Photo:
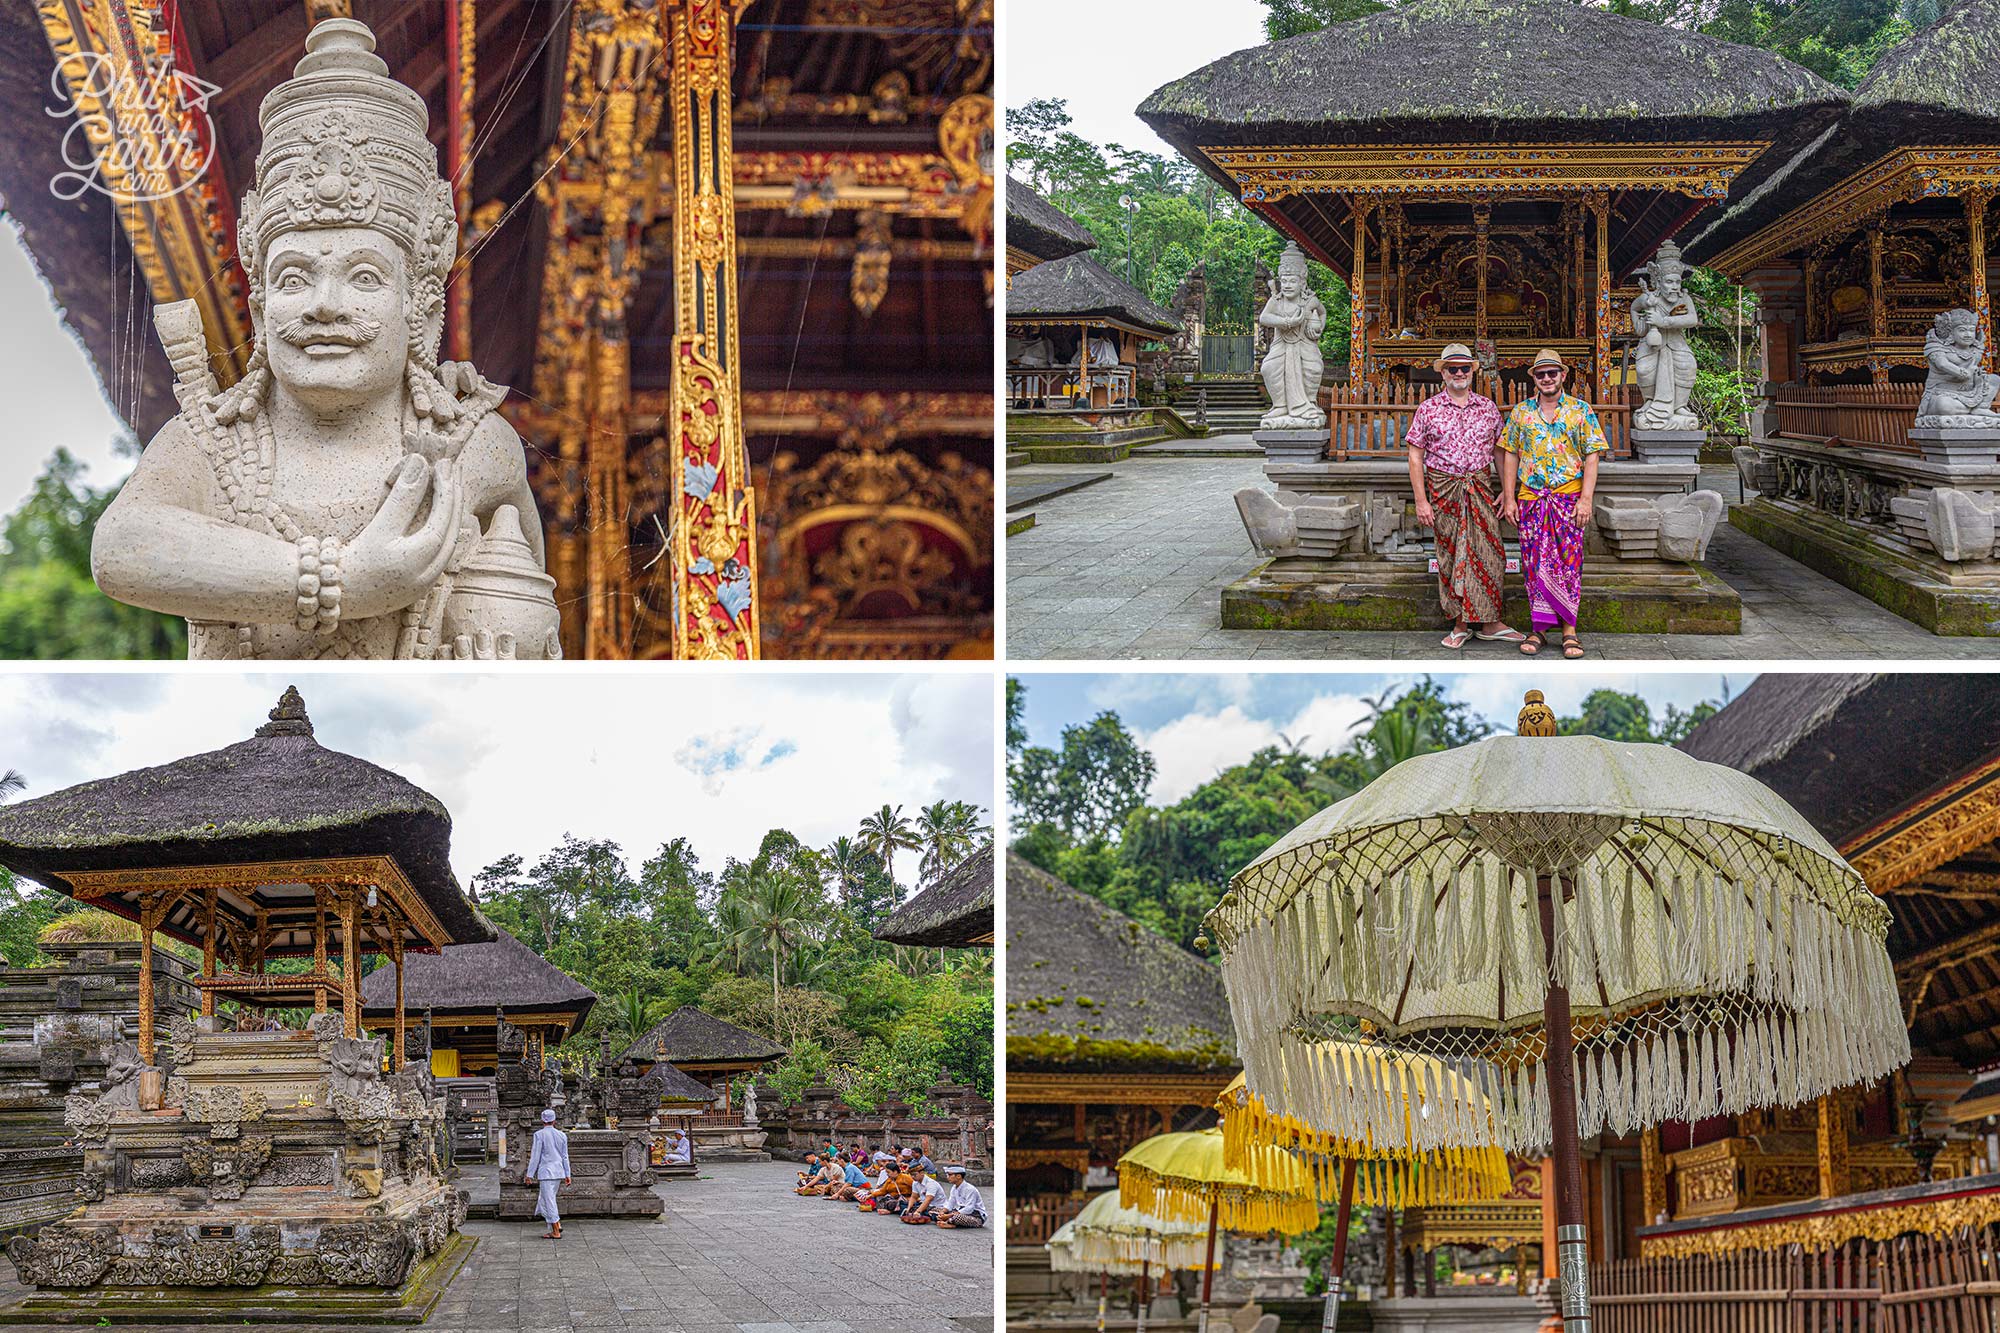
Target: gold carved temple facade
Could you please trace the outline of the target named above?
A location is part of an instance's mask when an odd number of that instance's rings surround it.
[[[152,303],[195,299],[223,382],[244,368],[251,324],[235,243],[235,206],[253,177],[259,101],[297,62],[311,22],[349,16],[369,24],[393,76],[421,94],[459,212],[460,260],[448,287],[444,354],[514,388],[501,409],[525,440],[570,657],[990,657],[992,640],[991,302],[993,298],[993,0],[135,0],[44,0],[0,22],[11,69],[3,95],[14,124],[35,127],[0,150],[10,209],[120,412],[143,440],[175,412],[164,354],[127,330],[149,328]],[[64,172],[65,121],[47,114],[50,87],[65,84],[79,112],[108,115],[118,137],[186,135],[168,195],[122,196],[110,142],[91,145],[105,185],[59,201],[45,187]],[[106,66],[144,71],[137,102],[97,98],[85,73]],[[747,570],[749,601],[722,586]]]

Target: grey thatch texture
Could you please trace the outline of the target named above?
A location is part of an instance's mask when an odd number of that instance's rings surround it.
[[[1538,127],[1557,133],[1567,127],[1599,140],[1654,133],[1668,126],[1777,124],[1779,116],[1843,105],[1843,91],[1778,55],[1563,0],[1422,0],[1231,55],[1156,90],[1137,113],[1193,161],[1195,144],[1326,144],[1355,141],[1395,142],[1398,130],[1435,135],[1444,127],[1481,127],[1483,138],[1520,138]]]
[[[290,686],[252,738],[221,749],[75,786],[48,795],[0,807],[0,865],[68,894],[63,872],[249,863],[262,861],[383,855],[391,856],[457,943],[492,941],[494,929],[461,894],[450,864],[450,816],[437,799],[392,771],[319,745],[297,689]]]
[[[771,1060],[785,1057],[787,1050],[768,1039],[713,1016],[690,1004],[676,1010],[628,1047],[618,1058],[649,1064],[663,1059],[676,1065]]]
[[[1852,95],[1850,110],[1833,127],[1798,152],[1754,190],[1739,195],[1684,248],[1690,261],[1703,262],[1783,217],[1901,145],[2000,143],[2000,0],[1957,0],[1930,26],[1891,48]]]
[[[440,1014],[491,1015],[497,1007],[514,1014],[541,1011],[575,1011],[578,1027],[599,997],[592,990],[568,976],[505,930],[496,928],[496,938],[491,942],[446,947],[436,954],[407,953],[404,962],[404,1003],[406,1013],[417,1014],[427,1010]],[[395,1002],[395,968],[386,961],[361,979],[360,992],[365,1016],[376,1020],[393,1016]]]
[[[900,906],[873,931],[874,937],[891,943],[925,947],[965,947],[977,941],[990,941],[994,928],[994,898],[993,850],[990,845],[961,860],[945,872],[936,883]]]
[[[669,1062],[657,1062],[645,1077],[658,1091],[663,1101],[713,1103],[726,1094],[698,1081]]]
[[[1766,784],[1789,802],[1836,846],[2000,752],[2000,678],[1987,675],[1766,673],[1679,743],[1679,748],[1696,758],[1738,769]]]
[[[1144,294],[1097,263],[1091,256],[1081,254],[1040,264],[1017,275],[1005,295],[1008,320],[1062,319],[1082,322],[1110,320],[1162,338],[1175,332],[1180,324],[1171,313],[1152,303]]]
[[[1055,260],[1096,248],[1096,241],[1088,230],[1050,203],[1032,188],[1009,176],[1006,182],[1006,242],[1009,248],[1018,248],[1042,261]]]
[[[1229,1067],[1234,1064],[1233,1025],[1219,969],[1010,852],[1006,860],[1009,919],[1007,966],[1007,1046],[1009,1067],[1047,1065],[1161,1069]]]

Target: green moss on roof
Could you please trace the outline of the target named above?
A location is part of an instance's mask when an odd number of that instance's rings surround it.
[[[1853,101],[1858,110],[1904,106],[1939,109],[2000,124],[2000,0],[1957,0],[1929,27],[1891,48],[1856,90]]]

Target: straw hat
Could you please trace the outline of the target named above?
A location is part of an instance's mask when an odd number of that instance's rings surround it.
[[[1470,349],[1462,343],[1453,343],[1444,347],[1439,357],[1434,363],[1434,369],[1442,372],[1447,361],[1463,361],[1477,365],[1476,359]]]
[[[1552,365],[1565,371],[1569,369],[1560,354],[1553,349],[1545,348],[1539,351],[1530,367],[1531,371],[1545,366]]]

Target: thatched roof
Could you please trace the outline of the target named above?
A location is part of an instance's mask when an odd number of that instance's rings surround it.
[[[437,799],[392,771],[319,745],[298,690],[289,686],[253,737],[230,746],[0,807],[0,865],[73,897],[66,873],[365,856],[391,856],[455,943],[492,941],[493,928],[462,895],[449,862],[451,817]],[[190,929],[191,895],[184,895],[178,915],[169,917],[161,930],[199,943],[199,932]],[[289,943],[273,953],[295,951]]]
[[[1060,320],[1110,323],[1159,338],[1174,333],[1180,321],[1087,255],[1080,254],[1040,264],[1017,275],[1005,294],[1008,320]]]
[[[1009,1067],[1043,1065],[1139,1068],[1225,1068],[1234,1065],[1233,1024],[1219,969],[1010,852],[1007,858],[1008,927],[1007,982],[1007,1046]]]
[[[709,1103],[719,1100],[725,1094],[702,1083],[669,1062],[659,1061],[646,1075],[646,1081],[657,1090],[662,1101]]]
[[[1028,186],[1009,176],[1006,183],[1006,243],[1010,249],[1020,249],[1042,261],[1055,260],[1095,248],[1096,241],[1089,231]]]
[[[1983,675],[1921,674],[1765,674],[1681,741],[1679,748],[1699,759],[1738,769],[1760,780],[1788,801],[1836,846],[2000,750],[2000,678]]]
[[[573,1012],[579,1027],[598,998],[592,990],[565,974],[504,929],[497,929],[492,942],[445,947],[436,954],[406,954],[404,962],[404,1005],[406,1014],[492,1015],[497,1007],[511,1014],[554,1011]],[[359,986],[365,1017],[378,1020],[393,1017],[395,1005],[395,968],[386,961],[364,977]]]
[[[1899,145],[2000,142],[2000,0],[1955,0],[1934,24],[1891,48],[1852,95],[1849,112],[1816,139],[1791,155],[1782,168],[1741,196],[1684,247],[1690,261],[1704,262],[1865,168]]]
[[[681,1007],[632,1044],[617,1058],[646,1064],[662,1060],[678,1065],[710,1063],[759,1062],[782,1058],[788,1050],[763,1037],[715,1017],[689,1004]]]
[[[873,933],[875,938],[898,944],[926,947],[961,947],[976,944],[991,944],[994,928],[993,848],[989,845],[947,869],[937,882],[896,909]]]
[[[1598,141],[1661,138],[1671,131],[1711,138],[1758,138],[1804,110],[1829,114],[1846,100],[1840,89],[1776,54],[1562,0],[1421,0],[1222,58],[1153,92],[1137,114],[1198,164],[1197,144],[1277,145],[1572,137]]]

